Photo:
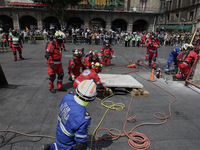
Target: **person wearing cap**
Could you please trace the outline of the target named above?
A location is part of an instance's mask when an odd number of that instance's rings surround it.
[[[21,40],[19,34],[18,36],[16,30],[14,30],[13,29],[12,34],[9,38],[9,45],[12,49],[12,50],[14,57],[14,61],[17,61],[17,50],[19,53],[19,57],[22,61],[24,58],[22,56],[22,48],[23,48]]]
[[[73,58],[69,61],[68,72],[68,73],[70,76],[69,80],[72,81],[73,81],[81,74],[80,69],[83,68],[84,68],[84,66],[82,62],[82,59],[84,55],[84,48],[82,49],[78,49],[74,50],[73,54],[74,58]]]
[[[64,89],[62,85],[62,81],[64,76],[64,72],[61,60],[62,56],[61,43],[62,45],[63,40],[63,36],[59,34],[56,32],[55,34],[55,38],[47,44],[46,49],[45,57],[46,59],[47,66],[47,70],[49,77],[49,89],[51,93],[56,93],[56,90],[54,88],[54,81],[56,78],[56,74],[58,75],[57,78],[57,90],[60,91],[66,91],[66,89]]]
[[[69,93],[64,96],[61,102],[59,107],[58,120],[56,131],[55,139],[55,143],[50,144],[46,144],[41,147],[40,150],[90,150],[87,143],[87,137],[88,131],[91,121],[91,117],[89,113],[86,109],[85,107],[87,106],[89,102],[91,102],[96,99],[95,98],[97,94],[97,85],[94,80],[90,79],[88,79],[83,81],[77,86],[76,90],[76,94],[73,94]]]
[[[170,52],[169,57],[167,61],[167,66],[166,64],[165,72],[166,74],[170,74],[170,67],[173,61],[174,63],[174,72],[177,73],[178,71],[177,61],[176,57],[178,56],[181,51],[187,50],[188,44],[183,44],[185,45],[176,48]]]
[[[187,48],[187,50],[183,51],[181,51],[179,55],[177,57],[177,65],[180,69],[182,73],[178,74],[176,74],[176,78],[179,79],[183,79],[185,80],[189,73],[194,61],[199,58],[198,57],[198,56],[196,52],[194,52],[193,45],[191,44],[189,44]]]
[[[84,65],[83,70],[87,69],[91,69],[92,65],[92,63],[95,64],[97,62],[101,64],[101,60],[98,58],[98,55],[97,50],[93,50],[95,51],[91,51],[90,50],[89,55],[86,56],[83,61],[83,67]]]

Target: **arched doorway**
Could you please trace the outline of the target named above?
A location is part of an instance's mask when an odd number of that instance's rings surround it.
[[[0,26],[4,31],[8,32],[10,28],[13,29],[13,22],[12,18],[11,18],[8,16],[4,15],[0,15]]]
[[[60,25],[59,20],[55,17],[51,16],[46,18],[45,18],[43,22],[44,24],[43,25],[44,29],[50,30],[48,29],[53,29],[57,30],[60,29]]]
[[[149,25],[147,24],[149,23],[144,20],[138,20],[134,22],[133,25],[133,31],[132,29],[133,32],[137,31],[141,32],[147,30]]]
[[[91,27],[95,27],[99,28],[100,27],[105,28],[106,24],[106,23],[103,19],[99,18],[96,18],[92,19],[89,23],[90,28]]]
[[[79,28],[84,26],[84,21],[81,19],[77,17],[73,17],[69,19],[67,24],[68,26],[68,28],[73,28],[74,26],[74,28],[78,27]]]
[[[37,29],[37,21],[34,17],[30,16],[24,16],[20,18],[19,21],[20,25],[20,29],[25,30],[27,26],[28,29],[35,30]]]
[[[121,19],[117,19],[113,21],[111,26],[112,30],[121,32],[122,31],[126,31],[127,29],[127,22],[125,20]]]

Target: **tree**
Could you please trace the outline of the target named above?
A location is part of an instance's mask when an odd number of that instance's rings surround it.
[[[50,8],[54,10],[59,20],[59,24],[60,22],[61,26],[65,24],[63,23],[66,23],[68,19],[68,16],[66,12],[67,9],[69,5],[74,6],[78,4],[78,3],[82,1],[83,0],[32,0],[36,3],[41,3],[46,5]]]

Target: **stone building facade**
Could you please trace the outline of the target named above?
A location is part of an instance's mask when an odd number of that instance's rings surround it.
[[[161,9],[163,9],[165,10],[163,15],[159,17],[158,22],[158,26],[159,28],[163,28],[163,27],[170,30],[170,29],[172,30],[184,32],[187,31],[193,31],[196,29],[200,29],[200,0],[164,0],[162,1],[161,2]]]
[[[68,27],[79,26],[86,27],[95,26],[99,26],[116,30],[123,30],[128,32],[139,31],[145,31],[150,32],[155,30],[156,22],[160,14],[161,16],[164,10],[160,9],[161,1],[159,0],[114,0],[115,4],[109,4],[109,0],[93,0],[93,5],[88,2],[83,0],[83,2],[76,6],[72,6],[68,7],[65,11],[67,18],[67,20],[64,25]],[[19,0],[21,1],[13,0],[0,0],[0,25],[7,30],[8,28],[19,29],[32,28],[41,30],[45,28],[50,28],[51,26],[55,26],[60,29],[61,23],[57,14],[52,10],[45,6],[31,2],[31,0]],[[103,5],[99,2],[107,1],[107,5]]]

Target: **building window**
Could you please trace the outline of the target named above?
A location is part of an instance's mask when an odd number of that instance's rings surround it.
[[[178,8],[180,8],[181,4],[181,0],[179,0],[178,3]]]
[[[194,12],[195,11],[190,11],[190,15],[189,20],[192,21],[193,20]]]
[[[192,5],[194,5],[196,1],[197,0],[192,0]]]
[[[141,12],[145,12],[146,10],[146,6],[147,0],[140,0],[140,5],[139,9]]]

